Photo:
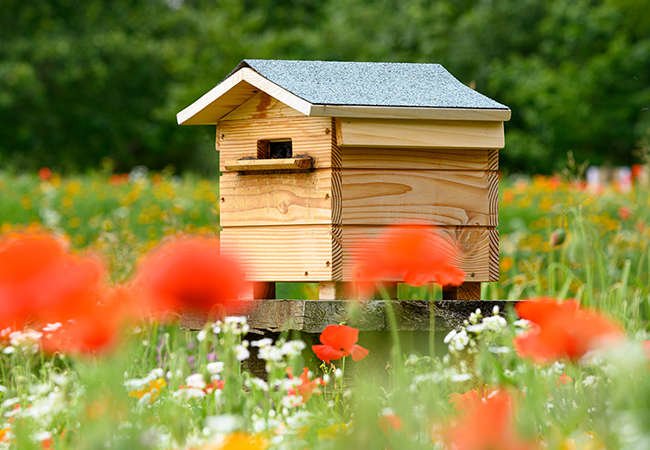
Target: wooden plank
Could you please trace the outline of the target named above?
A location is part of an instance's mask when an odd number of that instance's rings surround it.
[[[342,165],[344,169],[389,169],[393,170],[408,169],[455,170],[498,170],[498,152],[494,158],[496,150],[478,149],[428,149],[406,148],[383,148],[343,147],[342,152]]]
[[[454,287],[450,286],[443,288],[443,294],[442,298],[445,300],[480,300],[481,296],[481,282],[464,282],[460,286]]]
[[[284,117],[304,117],[304,114],[288,106],[264,92],[258,92],[237,107],[228,114],[221,118],[221,120],[260,119]]]
[[[293,156],[310,156],[314,159],[313,168],[326,168],[332,166],[332,118],[290,117],[272,117],[265,119],[251,119],[229,120],[222,121],[218,123],[216,144],[220,154],[220,169],[226,172],[225,162],[245,158],[257,159],[258,140],[292,139]]]
[[[243,300],[258,300],[262,299],[266,300],[271,299],[275,299],[275,283],[271,282],[254,282],[249,284],[247,290],[242,297]]]
[[[250,309],[250,302],[243,301],[233,304],[232,315],[247,315],[251,330],[276,332],[294,330],[318,334],[329,324],[344,323],[364,331],[389,331],[390,327],[386,312],[386,302],[382,300],[372,300],[362,303],[345,300],[292,300],[280,299],[257,302],[254,309]],[[470,301],[447,301],[403,300],[391,302],[393,313],[396,317],[399,331],[428,331],[431,325],[430,314],[434,314],[436,330],[440,330],[444,333],[460,326],[479,308],[483,311],[491,311],[496,305],[503,314],[507,314],[519,301],[492,301],[488,300]],[[186,313],[181,316],[181,326],[188,328],[198,330],[203,328],[208,320],[205,315],[194,313]],[[350,308],[353,304],[358,313],[351,315]]]
[[[344,118],[372,118],[395,119],[462,120],[497,121],[508,121],[512,115],[510,109],[476,109],[454,108],[408,107],[372,106],[350,105],[312,105],[310,115],[315,116],[328,116]]]
[[[282,225],[328,224],[332,223],[332,169],[320,169],[308,172],[250,174],[222,173],[220,180],[220,225],[225,226]]]
[[[374,147],[392,147],[403,148],[407,147],[424,148],[474,148],[483,149],[502,148],[504,144],[503,122],[471,121],[401,120],[377,119],[337,119],[337,134],[339,146]]]
[[[311,169],[313,164],[313,159],[307,155],[302,157],[290,158],[264,159],[248,159],[226,162],[224,167],[227,171],[248,172],[271,171],[284,171],[307,170]]]
[[[494,269],[492,266],[495,262],[490,258],[491,242],[499,239],[495,229],[491,227],[439,227],[438,231],[448,239],[456,242],[462,253],[456,263],[466,272],[466,281],[476,282],[492,281],[491,274]],[[342,235],[344,252],[342,272],[342,281],[353,281],[353,265],[355,259],[363,255],[364,244],[369,239],[375,238],[384,231],[386,227],[376,226],[342,226]],[[400,281],[398,280],[385,280],[389,281]]]
[[[252,281],[292,281],[296,282],[327,281],[332,280],[332,250],[333,244],[332,229],[331,225],[308,225],[286,226],[273,226],[223,227],[220,238],[223,251],[237,256],[246,267],[248,279]]]
[[[495,173],[478,171],[380,170],[342,169],[342,223],[346,225],[358,224],[373,225],[412,222],[425,223],[435,225],[457,225],[496,226],[498,221],[497,208],[498,178]]]

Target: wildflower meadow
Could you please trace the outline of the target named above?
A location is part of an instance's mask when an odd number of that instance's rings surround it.
[[[650,449],[650,188],[640,182],[626,189],[613,185],[591,187],[567,177],[515,177],[503,179],[499,214],[501,281],[482,286],[482,299],[527,300],[512,307],[477,308],[461,325],[432,338],[427,352],[413,352],[401,343],[396,327],[385,334],[386,348],[377,348],[364,332],[345,323],[330,323],[313,343],[298,333],[280,333],[272,339],[252,330],[237,299],[247,287],[245,272],[234,255],[219,254],[218,180],[136,169],[127,174],[114,174],[109,166],[87,175],[62,176],[45,168],[34,174],[0,172],[0,419],[0,448],[39,449],[357,449],[563,449]],[[461,283],[464,274],[453,262],[454,249],[431,228],[394,226],[372,243],[368,258],[357,261],[356,300],[349,300],[350,311],[376,290],[375,282],[389,275],[400,275],[399,298],[439,301],[442,286]],[[313,299],[313,285],[287,283],[279,287],[280,295]],[[199,331],[181,326],[184,314],[199,314],[209,319]],[[253,359],[261,363],[261,372],[249,368]]]

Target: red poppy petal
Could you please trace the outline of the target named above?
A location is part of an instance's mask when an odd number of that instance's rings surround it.
[[[363,347],[358,345],[353,345],[353,346],[350,353],[353,360],[355,361],[359,361],[365,358],[369,353],[369,351]]]
[[[337,360],[345,356],[345,353],[327,345],[313,345],[312,349],[318,358],[323,361],[327,363],[333,360]]]
[[[352,347],[358,340],[358,329],[343,325],[328,325],[323,331],[320,336],[320,342],[325,345],[327,345],[343,352],[348,355]]]

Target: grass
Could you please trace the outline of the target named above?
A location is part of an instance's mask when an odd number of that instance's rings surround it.
[[[643,187],[624,194],[610,186],[597,195],[558,179],[537,177],[530,180],[505,180],[501,192],[500,217],[502,280],[483,286],[483,299],[512,299],[547,296],[561,299],[576,298],[584,305],[595,307],[620,322],[630,336],[626,342],[581,361],[539,365],[517,355],[512,342],[519,329],[513,316],[497,327],[471,327],[492,321],[492,313],[484,310],[447,342],[434,344],[447,350],[440,356],[370,353],[374,360],[385,358],[381,371],[370,361],[318,365],[305,343],[288,339],[266,346],[267,380],[257,379],[238,362],[254,345],[245,341],[245,325],[236,321],[221,325],[217,333],[210,324],[199,334],[175,326],[148,323],[130,331],[118,351],[96,358],[45,355],[36,348],[40,337],[28,333],[4,334],[0,362],[0,446],[20,448],[162,448],[228,449],[243,448],[388,448],[421,449],[441,448],[451,429],[464,424],[450,401],[451,394],[500,386],[516,405],[515,435],[530,448],[541,445],[553,449],[650,448],[650,364],[639,342],[648,338],[650,319],[650,191]],[[138,257],[158,243],[163,236],[182,232],[216,234],[218,220],[217,181],[160,174],[133,173],[129,180],[100,173],[42,181],[35,175],[0,173],[0,226],[3,232],[24,227],[44,227],[67,236],[74,247],[104,254],[115,283],[127,280]],[[439,290],[400,287],[401,298],[439,298]],[[494,425],[487,419],[465,424],[467,436],[489,434]],[[297,297],[314,295],[309,286],[285,287],[285,292]],[[304,384],[315,391],[308,399],[296,389]],[[311,371],[308,381],[297,378],[305,366]],[[225,380],[223,387],[210,389],[210,381]]]

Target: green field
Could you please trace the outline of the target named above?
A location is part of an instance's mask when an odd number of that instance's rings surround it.
[[[640,344],[650,336],[650,189],[640,186],[625,194],[610,186],[595,194],[575,183],[554,178],[504,179],[500,195],[501,281],[483,286],[483,299],[522,299],[545,296],[561,299],[576,298],[583,307],[594,307],[622,325],[628,338],[613,347],[580,359],[537,364],[517,354],[512,343],[520,328],[511,314],[506,323],[493,318],[493,311],[483,311],[438,347],[435,354],[407,355],[393,334],[389,352],[383,355],[360,334],[359,342],[371,352],[367,361],[344,360],[318,366],[310,349],[297,341],[262,344],[267,358],[267,381],[260,380],[239,366],[253,344],[243,344],[242,323],[222,324],[217,332],[209,325],[200,334],[149,321],[129,330],[119,346],[110,353],[92,357],[42,353],[37,346],[43,335],[4,332],[0,365],[0,448],[192,448],[196,449],[335,448],[455,448],[472,448],[633,449],[650,448],[650,360]],[[214,235],[218,233],[218,180],[166,174],[131,173],[130,177],[99,173],[67,177],[0,173],[0,226],[3,232],[43,228],[66,237],[74,249],[103,255],[114,283],[129,281],[137,260],[165,237],[180,233]],[[507,411],[503,429],[486,419],[456,413],[453,394],[475,389],[493,413]],[[400,287],[400,298],[439,298],[439,289],[410,288]],[[310,298],[315,294],[310,286],[283,286],[287,295]],[[467,426],[464,436],[484,436],[475,446],[454,440],[454,431]],[[501,396],[489,393],[498,388],[508,396],[503,410],[495,403]],[[299,379],[304,366],[311,372],[310,378]]]

